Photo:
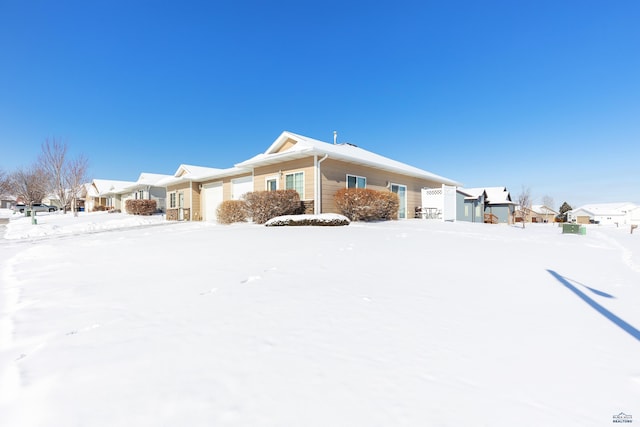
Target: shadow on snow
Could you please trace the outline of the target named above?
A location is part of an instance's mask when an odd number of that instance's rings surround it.
[[[547,270],[552,276],[568,289],[574,293],[594,309],[617,326],[637,340],[640,341],[640,331],[601,305],[575,286],[566,278],[552,270]],[[614,296],[598,290],[589,287],[578,282],[573,281],[573,282],[582,286],[599,296],[609,298],[615,298]]]

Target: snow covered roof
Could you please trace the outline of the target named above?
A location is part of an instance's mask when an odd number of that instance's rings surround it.
[[[86,197],[97,197],[99,194],[96,188],[91,182],[89,183],[85,183],[84,185],[86,193]]]
[[[113,192],[120,193],[125,193],[152,186],[157,186],[162,187],[162,181],[174,177],[171,175],[160,174],[150,173],[146,173],[142,172],[137,181],[126,187],[121,187]]]
[[[569,212],[575,213],[579,211],[583,211],[593,215],[604,215],[608,216],[617,215],[625,215],[627,211],[631,210],[638,206],[633,203],[629,202],[621,202],[617,203],[612,203],[590,204],[584,205]]]
[[[538,214],[545,215],[556,215],[559,213],[544,205],[532,205],[531,208],[532,211]]]
[[[243,162],[236,164],[236,167],[245,168],[276,164],[285,161],[317,155],[349,162],[405,175],[427,179],[450,185],[461,185],[452,180],[412,166],[385,157],[363,149],[351,144],[332,144],[286,131],[285,130],[264,153],[255,156]],[[296,143],[282,151],[278,151],[286,145],[286,143],[292,140]]]
[[[483,192],[486,194],[486,203],[490,205],[493,204],[515,204],[511,199],[510,194],[506,187],[479,187],[477,188],[462,188],[461,190],[466,193],[475,198],[479,197]]]
[[[223,169],[181,164],[173,176],[167,176],[156,183],[159,186],[166,186],[186,181],[201,181],[224,177],[232,175],[237,175],[250,172],[250,169],[234,167]]]
[[[100,179],[92,179],[92,186],[96,188],[97,194],[95,195],[101,195],[113,193],[116,193],[123,189],[131,186],[135,184],[135,182],[127,181],[110,180]]]
[[[471,190],[475,190],[472,192],[471,192],[467,189],[460,187],[456,187],[456,191],[464,195],[465,200],[477,200],[483,195],[484,195],[486,199],[486,192],[485,194],[484,189],[480,189],[483,190],[479,192],[475,191],[479,189],[471,189]]]
[[[160,181],[167,178],[171,177],[171,175],[162,174],[148,173],[141,173],[136,183],[136,184],[141,185],[155,186]]]

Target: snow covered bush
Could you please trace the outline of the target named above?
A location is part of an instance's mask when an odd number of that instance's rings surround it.
[[[352,221],[371,221],[397,219],[399,204],[399,199],[396,193],[385,191],[379,191],[368,189],[348,188],[337,191],[335,195],[335,203],[341,213]]]
[[[270,219],[278,216],[287,215],[292,215],[301,213],[301,204],[299,194],[294,190],[277,190],[275,191],[260,191],[247,193],[243,196],[246,203],[248,216],[252,217],[254,223],[263,224]]]
[[[267,226],[342,226],[349,225],[350,223],[349,219],[342,215],[336,214],[322,214],[318,215],[295,215],[279,216],[269,220],[264,224]]]
[[[228,224],[240,222],[245,222],[248,217],[247,212],[247,208],[246,204],[244,200],[226,200],[221,203],[217,209],[217,221],[222,224]]]
[[[151,215],[157,212],[157,204],[156,200],[130,199],[125,201],[125,206],[127,213],[138,215]]]

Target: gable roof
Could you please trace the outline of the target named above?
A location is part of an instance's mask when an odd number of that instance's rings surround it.
[[[142,172],[139,177],[138,180],[125,187],[121,187],[114,191],[115,193],[119,193],[121,194],[134,191],[148,187],[162,187],[161,183],[162,181],[173,177],[170,175],[148,173]]]
[[[162,174],[148,173],[142,172],[135,184],[139,185],[156,186],[158,182],[162,181],[164,179],[171,177],[171,175]]]
[[[155,184],[159,186],[166,186],[188,181],[203,181],[208,180],[246,173],[251,173],[250,169],[234,167],[223,169],[181,164],[176,171],[174,175],[163,178]]]
[[[482,197],[481,196],[485,198],[486,200],[486,193],[483,188],[481,192],[474,191],[472,192],[467,189],[461,187],[457,187],[456,190],[459,193],[463,195],[465,200],[478,200]],[[470,189],[473,190],[478,190],[476,189]]]
[[[531,207],[531,211],[538,214],[545,215],[556,215],[559,213],[544,205],[532,205]]]
[[[516,204],[511,199],[510,194],[506,187],[500,186],[502,187],[486,187],[468,188],[464,188],[461,190],[472,197],[476,198],[480,196],[484,192],[486,195],[486,205],[507,204]]]
[[[114,193],[135,184],[135,182],[127,181],[110,180],[100,179],[93,179],[91,185],[96,189],[97,195],[100,195]]]
[[[324,156],[334,159],[371,167],[395,173],[432,180],[440,183],[459,186],[460,184],[452,180],[415,167],[388,158],[363,149],[351,144],[332,144],[286,131],[284,131],[265,152],[235,165],[240,168],[252,168],[260,166],[276,164],[285,161],[304,158],[315,155]]]
[[[594,215],[604,215],[608,216],[617,215],[624,215],[628,211],[636,207],[635,203],[627,202],[621,202],[617,203],[612,203],[590,204],[584,205],[569,212],[575,213],[578,211],[583,211],[590,214]]]

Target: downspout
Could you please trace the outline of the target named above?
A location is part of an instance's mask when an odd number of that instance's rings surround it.
[[[316,154],[314,157],[316,173],[316,183],[314,191],[315,191],[314,198],[314,214],[319,215],[321,212],[321,197],[322,199],[321,190],[321,175],[320,164],[329,157],[326,153],[323,158],[319,160]]]
[[[190,186],[189,184],[190,194],[190,200],[189,209],[190,217],[189,221],[193,221],[193,180],[191,179],[189,180]]]

